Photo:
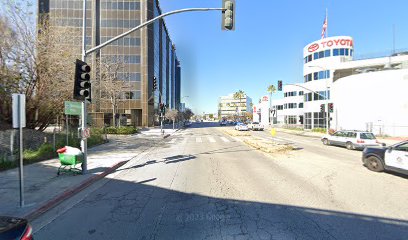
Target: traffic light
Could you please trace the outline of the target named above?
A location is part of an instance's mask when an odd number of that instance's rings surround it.
[[[329,103],[329,112],[331,112],[332,114],[333,110],[333,103]]]
[[[157,89],[157,79],[154,75],[153,80],[153,91],[156,91]]]
[[[322,104],[320,106],[320,112],[324,113],[325,111],[325,106],[326,105]]]
[[[165,109],[166,107],[164,103],[161,103],[159,104],[160,112],[164,114],[165,113]]]
[[[235,30],[235,0],[223,0],[222,7],[224,9],[222,12],[222,30]]]
[[[282,81],[280,80],[278,80],[278,91],[282,91]]]
[[[86,99],[91,102],[91,92],[90,73],[91,69],[89,65],[87,63],[77,59],[75,65],[76,65],[75,72],[74,92],[73,97],[75,99],[83,101]]]

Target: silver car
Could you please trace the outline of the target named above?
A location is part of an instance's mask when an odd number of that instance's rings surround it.
[[[348,150],[359,149],[363,149],[370,146],[382,146],[377,140],[373,133],[364,131],[351,130],[347,131],[348,130],[341,130],[343,131],[338,131],[331,135],[326,135],[321,138],[322,142],[326,145],[330,145],[345,146]]]

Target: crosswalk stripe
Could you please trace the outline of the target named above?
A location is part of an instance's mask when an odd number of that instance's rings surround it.
[[[201,143],[202,141],[201,137],[197,137],[196,140],[197,143]]]
[[[214,138],[212,137],[208,137],[208,140],[213,143],[216,142]]]
[[[220,137],[222,141],[223,140],[225,142],[231,142],[226,138],[224,137]]]

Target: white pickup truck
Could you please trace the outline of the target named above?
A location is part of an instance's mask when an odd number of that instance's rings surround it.
[[[248,123],[248,128],[252,130],[259,130],[263,131],[264,130],[264,126],[258,122],[253,122],[249,124]]]

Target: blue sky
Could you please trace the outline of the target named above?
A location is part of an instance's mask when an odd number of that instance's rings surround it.
[[[326,6],[328,10],[328,26],[329,36],[344,35],[354,37],[355,55],[369,55],[393,50],[393,25],[395,25],[395,49],[408,49],[408,29],[405,25],[408,21],[408,1],[404,0],[336,0],[286,0],[282,1],[268,0],[236,0],[236,30],[228,32],[221,30],[221,12],[202,12],[184,13],[167,17],[166,22],[172,39],[176,45],[177,53],[182,65],[182,96],[190,96],[184,99],[187,103],[196,113],[209,112],[216,112],[218,97],[242,89],[255,101],[265,94],[267,85],[272,84],[276,85],[278,80],[282,80],[286,83],[302,82],[302,51],[304,46],[311,42],[319,39],[325,14]],[[221,7],[221,0],[159,0],[163,12],[184,8],[195,7]],[[274,98],[280,98],[279,94]]]

